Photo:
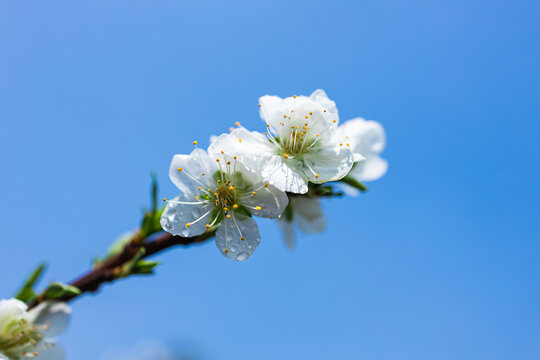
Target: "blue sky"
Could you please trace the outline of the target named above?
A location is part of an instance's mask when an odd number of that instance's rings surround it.
[[[182,352],[195,353],[200,359],[475,359],[539,359],[540,351],[539,135],[539,3],[531,1],[472,1],[197,1],[58,1],[48,2],[0,1],[0,188],[2,199],[0,206],[0,297],[10,297],[33,265],[45,259],[50,264],[45,280],[67,281],[88,268],[91,257],[102,254],[116,236],[135,227],[148,200],[149,172],[157,171],[163,196],[174,196],[175,189],[166,176],[172,154],[189,152],[195,139],[205,146],[209,135],[224,132],[237,120],[252,130],[263,130],[257,107],[258,96],[305,94],[322,87],[337,103],[342,120],[360,116],[381,122],[387,131],[389,172],[362,197],[324,201],[328,224],[325,234],[300,237],[296,251],[288,252],[274,223],[261,220],[262,243],[250,261],[236,264],[222,257],[213,243],[164,253],[155,278],[135,278],[105,287],[99,295],[85,297],[73,304],[74,314],[69,332],[60,338],[70,359],[93,360],[114,347],[127,347],[154,338]]]

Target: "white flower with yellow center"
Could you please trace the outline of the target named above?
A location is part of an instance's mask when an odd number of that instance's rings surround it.
[[[247,161],[240,161],[237,156],[220,151],[210,154],[200,149],[196,149],[189,155],[175,155],[172,160],[169,173],[172,181],[183,193],[168,202],[161,218],[161,224],[164,230],[175,235],[190,237],[199,235],[219,225],[216,235],[216,243],[223,255],[230,259],[241,261],[246,260],[260,243],[260,236],[257,224],[249,215],[273,218],[279,217],[289,202],[286,194],[264,181],[259,173],[246,165]]]
[[[353,152],[355,164],[349,175],[359,181],[371,181],[376,180],[383,176],[386,172],[388,167],[387,161],[378,156],[384,149],[386,145],[386,137],[384,129],[380,123],[372,120],[367,120],[360,118],[356,118],[345,122],[337,128],[342,142],[349,143],[351,151]]]
[[[27,311],[27,305],[16,299],[10,299],[8,300],[0,300],[0,359],[9,360],[31,359],[36,360],[60,360],[65,358],[63,349],[52,341],[50,337],[64,331],[68,324],[70,313],[70,309],[65,303],[53,302],[46,302],[41,304],[35,308]]]
[[[353,157],[347,143],[340,140],[337,131],[339,119],[335,103],[327,97],[323,90],[318,90],[309,96],[294,96],[283,99],[276,96],[264,96],[259,99],[260,114],[267,127],[265,135],[255,132],[250,132],[243,128],[239,128],[217,138],[211,147],[223,149],[237,153],[242,160],[244,156],[256,157],[266,165],[261,169],[263,177],[271,184],[283,191],[302,194],[308,192],[308,182],[319,183],[338,180],[345,176],[352,167]]]

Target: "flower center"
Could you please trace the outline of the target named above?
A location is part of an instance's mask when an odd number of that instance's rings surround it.
[[[38,343],[42,341],[43,337],[41,332],[47,329],[49,325],[35,325],[31,324],[25,319],[15,319],[5,325],[0,334],[0,354],[3,354],[9,358],[15,360],[20,359],[25,356],[35,356],[38,354],[35,350]]]

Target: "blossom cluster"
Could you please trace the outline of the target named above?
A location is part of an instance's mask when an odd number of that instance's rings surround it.
[[[338,181],[347,176],[358,182],[376,180],[387,171],[387,162],[379,156],[385,146],[385,131],[379,123],[358,118],[339,124],[339,116],[335,102],[328,98],[324,90],[317,90],[309,96],[295,96],[284,98],[266,95],[259,99],[260,116],[267,126],[264,133],[248,130],[238,123],[230,132],[211,138],[211,143],[206,151],[197,147],[188,155],[180,154],[173,157],[169,171],[170,178],[180,191],[180,195],[170,200],[164,199],[167,203],[161,218],[161,224],[164,230],[172,234],[187,237],[197,236],[209,231],[216,231],[216,244],[223,255],[230,259],[240,261],[246,260],[258,246],[261,238],[258,227],[252,216],[256,216],[279,219],[289,245],[293,243],[292,219],[304,232],[323,231],[325,223],[317,197],[309,193],[310,185]],[[345,192],[351,193],[355,190],[341,183]],[[282,216],[288,206],[292,216]]]

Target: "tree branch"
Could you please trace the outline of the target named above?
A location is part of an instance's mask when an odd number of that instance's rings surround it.
[[[213,231],[194,237],[186,237],[174,236],[170,233],[164,232],[149,241],[145,239],[141,241],[137,240],[137,235],[125,246],[121,252],[103,262],[70,283],[70,285],[77,287],[82,292],[77,295],[64,296],[56,300],[69,302],[85,293],[97,291],[104,283],[112,282],[120,277],[118,269],[130,261],[139,253],[140,249],[146,250],[142,258],[148,257],[172,247],[180,245],[186,246],[204,242],[215,236]],[[44,292],[37,296],[29,305],[29,308],[33,308],[46,300],[46,296]]]

